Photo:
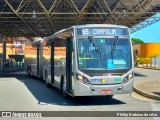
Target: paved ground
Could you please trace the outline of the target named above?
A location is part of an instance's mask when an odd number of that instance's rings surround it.
[[[160,70],[155,70],[147,69],[135,68],[135,84],[143,82],[153,81],[158,80],[160,80]]]
[[[63,98],[61,93],[58,89],[52,88],[48,89],[42,81],[35,79],[28,78],[26,74],[22,72],[17,75],[14,75],[15,77],[12,75],[8,75],[0,78],[0,111],[16,111],[37,111],[85,111],[138,111],[159,111],[160,109],[160,103],[156,102],[151,102],[143,101],[133,97],[129,94],[125,95],[118,95],[114,96],[111,100],[108,100],[103,97],[85,97],[74,99],[70,98],[72,99],[67,100]],[[158,77],[158,71],[143,70],[139,69],[134,69],[139,73],[136,73],[135,79],[135,83],[144,82],[142,81],[150,80],[152,80],[148,78],[157,79],[156,74]],[[94,119],[92,120],[107,119],[105,118],[97,118],[93,117],[95,118],[64,118],[67,119],[71,120],[80,119]],[[138,120],[160,120],[160,118],[145,118],[139,117],[135,118]],[[111,118],[109,119],[116,120],[134,120],[136,119],[134,118],[119,118],[115,117],[117,118]],[[40,120],[42,120],[38,118],[37,118],[35,119]],[[2,119],[7,119],[8,120],[8,118],[4,118]],[[17,118],[13,118],[16,120],[17,120]],[[41,119],[46,119],[45,117]],[[51,119],[52,118],[47,118],[47,119]],[[60,118],[55,118],[58,119],[62,119]]]
[[[139,83],[134,85],[134,92],[135,92],[145,97],[155,100],[160,101],[160,80],[154,80],[156,81],[145,82]]]
[[[139,94],[148,98],[149,98],[160,101],[160,80],[159,73],[160,75],[160,70],[143,69],[136,68],[135,71],[136,71],[135,76],[136,76],[135,78],[134,91]],[[134,95],[136,94],[131,94]]]

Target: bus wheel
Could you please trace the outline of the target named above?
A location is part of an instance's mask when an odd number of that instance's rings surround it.
[[[46,70],[45,75],[45,81],[47,88],[50,88],[51,86],[48,80],[48,74]]]
[[[105,97],[106,99],[110,99],[114,96],[112,95],[106,95]]]
[[[68,95],[66,91],[67,87],[66,86],[66,82],[63,78],[62,83],[62,90],[63,96],[66,100],[68,97]]]
[[[29,66],[27,66],[27,74],[31,73],[30,72]]]
[[[31,77],[30,72],[30,68],[28,68],[28,69],[27,73],[28,71],[28,76]]]
[[[32,79],[33,77],[32,69],[30,67],[29,75]]]

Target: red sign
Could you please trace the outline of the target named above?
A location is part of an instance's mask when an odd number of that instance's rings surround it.
[[[101,90],[101,94],[110,94],[112,91],[113,90]]]

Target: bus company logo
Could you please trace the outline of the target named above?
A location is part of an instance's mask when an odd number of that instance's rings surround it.
[[[103,79],[102,78],[101,83],[105,83],[106,81],[107,80]]]
[[[105,83],[107,81],[104,79],[91,79],[91,82],[96,83]]]
[[[91,82],[96,83],[102,82],[101,81],[101,79],[100,79],[94,78],[96,79],[91,79]]]

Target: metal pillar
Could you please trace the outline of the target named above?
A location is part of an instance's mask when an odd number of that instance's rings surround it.
[[[5,71],[5,67],[6,57],[6,42],[3,42],[3,73]]]
[[[2,44],[2,34],[0,34],[0,44]],[[3,65],[1,65],[2,64],[4,63],[0,63],[0,64],[0,73],[3,68],[1,70],[1,67],[3,67]],[[0,52],[1,52],[1,51],[0,50]],[[2,51],[2,53],[3,53],[3,52]],[[0,62],[1,62],[1,61],[0,60]]]

